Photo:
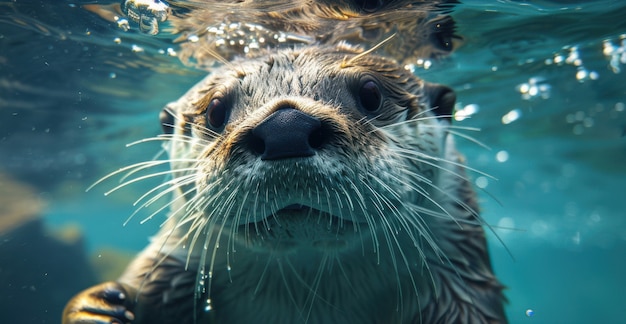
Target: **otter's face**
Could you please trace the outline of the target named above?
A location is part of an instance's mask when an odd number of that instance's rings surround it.
[[[227,236],[229,244],[243,245],[257,251],[343,251],[366,244],[378,248],[380,240],[393,245],[389,240],[401,233],[415,244],[429,234],[423,216],[444,214],[437,200],[439,164],[446,147],[446,122],[435,116],[437,111],[450,110],[454,102],[453,93],[447,88],[429,86],[390,60],[368,55],[358,56],[358,51],[344,46],[280,52],[250,60],[234,63],[216,71],[198,84],[179,100],[165,108],[177,117],[169,150],[177,181],[187,200],[180,210],[179,226],[189,226],[188,237],[194,241],[201,235]]]

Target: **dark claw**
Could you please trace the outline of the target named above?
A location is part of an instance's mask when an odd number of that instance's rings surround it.
[[[90,307],[85,307],[83,310],[84,312],[113,317],[111,319],[112,323],[117,321],[120,323],[128,323],[134,319],[134,314],[129,311],[123,306],[119,306],[117,307],[112,307],[106,310],[98,308]]]
[[[115,323],[120,324],[131,323],[135,318],[134,314],[129,310],[132,309],[132,297],[128,293],[123,286],[115,282],[107,282],[88,289],[82,292],[72,299],[67,305],[63,315],[63,324],[110,324]]]
[[[100,297],[112,304],[123,305],[126,300],[126,296],[125,292],[120,289],[116,287],[106,287],[106,289],[105,290],[101,292]]]

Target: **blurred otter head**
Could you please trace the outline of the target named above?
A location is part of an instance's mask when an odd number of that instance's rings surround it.
[[[267,48],[288,48],[302,44],[321,44],[332,45],[344,41],[354,44],[366,44],[372,46],[393,34],[397,35],[377,53],[395,59],[402,64],[415,63],[416,59],[440,58],[447,55],[459,45],[461,38],[455,34],[455,22],[448,14],[456,1],[374,0],[320,0],[262,1],[258,0],[232,1],[222,2],[189,3],[178,1],[171,1],[173,13],[169,19],[173,33],[181,35],[177,41],[182,43],[179,55],[183,62],[207,68],[212,66],[217,56],[229,60],[238,55],[247,55]]]

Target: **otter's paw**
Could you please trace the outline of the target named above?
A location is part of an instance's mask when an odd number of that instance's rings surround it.
[[[90,288],[80,293],[76,296],[67,304],[63,313],[63,324],[110,324],[114,323],[119,324],[130,323],[134,320],[134,315],[130,310],[132,304],[132,300],[127,291],[121,284],[114,282],[106,282]]]

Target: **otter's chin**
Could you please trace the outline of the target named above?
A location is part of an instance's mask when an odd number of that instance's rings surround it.
[[[294,204],[285,207],[259,221],[240,225],[237,234],[239,241],[249,248],[256,250],[276,252],[310,251],[329,252],[338,252],[354,246],[354,241],[360,237],[361,225],[309,206]]]

